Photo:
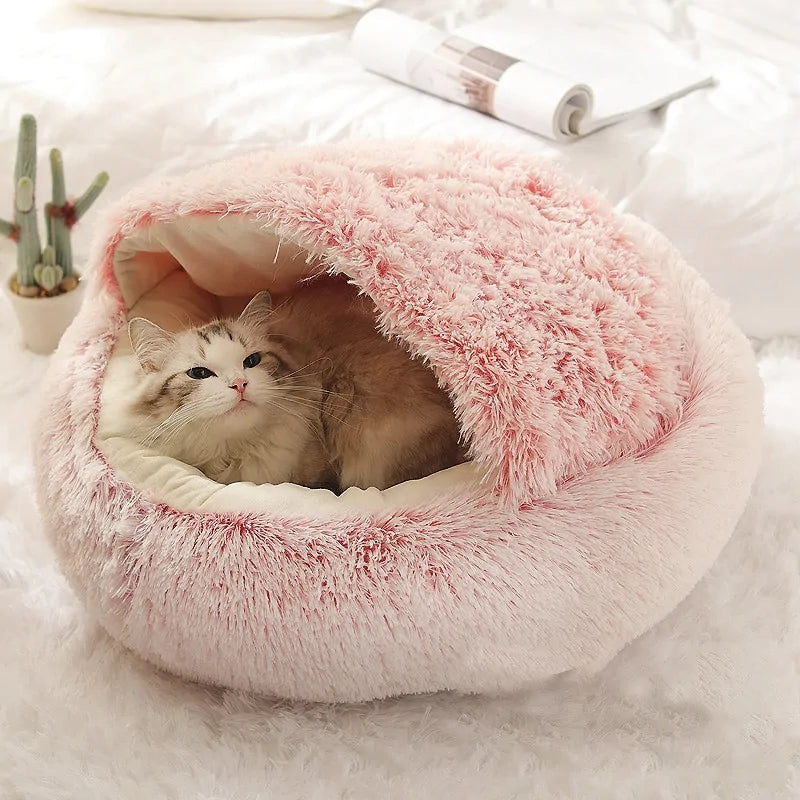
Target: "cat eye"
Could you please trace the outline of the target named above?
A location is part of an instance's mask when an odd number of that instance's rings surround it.
[[[246,357],[243,362],[243,368],[252,368],[258,365],[261,361],[261,353],[255,352]]]
[[[207,368],[203,367],[194,367],[186,371],[186,373],[189,377],[195,379],[205,379],[210,377],[215,376],[215,373]]]

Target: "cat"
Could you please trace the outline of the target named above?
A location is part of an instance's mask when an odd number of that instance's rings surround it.
[[[297,342],[290,350],[268,335],[269,302],[257,295],[238,318],[218,321],[172,334],[142,318],[131,319],[128,327],[131,344],[140,369],[136,388],[115,426],[130,438],[199,469],[216,482],[296,483],[316,488],[333,488],[333,477],[324,453],[319,416],[321,393],[318,381],[305,374],[306,356]]]
[[[376,329],[376,310],[371,300],[344,281],[318,280],[308,284],[277,306],[269,317],[269,335],[285,342],[302,341],[322,386],[321,423],[325,451],[341,490],[352,487],[384,489],[407,480],[420,478],[463,462],[467,458],[460,442],[459,427],[448,395],[438,384],[434,373],[421,360],[412,357],[404,344],[386,339]]]
[[[140,317],[129,321],[129,336],[142,375],[133,398],[129,402],[127,436],[195,467],[217,482],[294,483],[341,492],[351,487],[384,489],[404,481],[419,478],[465,461],[457,422],[447,394],[439,387],[432,371],[411,355],[403,344],[387,340],[375,328],[375,306],[347,283],[323,280],[307,284],[273,308],[269,292],[257,293],[238,318],[218,321],[173,334]]]

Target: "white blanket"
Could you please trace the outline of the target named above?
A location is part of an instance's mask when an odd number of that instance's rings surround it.
[[[775,340],[761,354],[766,389],[767,440],[763,466],[746,515],[720,561],[692,595],[660,626],[627,649],[603,674],[583,684],[568,678],[512,698],[421,697],[339,708],[291,705],[193,686],[155,672],[108,639],[84,614],[61,577],[37,524],[28,440],[37,387],[47,360],[23,353],[6,301],[0,301],[0,697],[0,797],[30,800],[174,798],[392,798],[623,798],[797,798],[800,721],[800,344]],[[677,102],[663,114],[645,116],[560,148],[478,114],[366,74],[346,53],[352,18],[321,22],[268,21],[227,23],[124,17],[67,7],[45,16],[40,3],[20,3],[0,28],[0,217],[10,213],[10,177],[19,115],[30,110],[40,119],[40,199],[49,197],[45,153],[52,144],[63,148],[69,191],[79,193],[100,168],[112,173],[103,205],[149,176],[174,174],[211,160],[284,142],[332,140],[348,136],[475,136],[501,139],[561,160],[620,204],[660,227],[732,303],[747,331],[760,337],[800,330],[800,135],[800,12],[788,3],[711,0],[551,0],[578,15],[628,10],[709,60],[720,85]],[[395,0],[390,7],[440,23],[463,24],[494,3]],[[85,254],[95,209],[77,232],[77,252]]]

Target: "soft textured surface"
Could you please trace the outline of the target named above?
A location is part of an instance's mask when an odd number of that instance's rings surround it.
[[[110,640],[86,614],[59,572],[41,531],[28,444],[45,361],[22,351],[9,308],[0,295],[0,629],[0,796],[41,800],[173,798],[180,800],[440,798],[453,794],[476,800],[541,797],[547,800],[710,800],[796,800],[800,729],[800,471],[800,346],[772,344],[759,360],[766,390],[766,445],[760,474],[744,517],[715,567],[670,618],[624,651],[601,676],[582,687],[550,685],[504,700],[437,695],[344,707],[273,703],[230,691],[209,691],[162,675]],[[760,4],[747,0],[539,0],[574,13],[630,11],[707,59],[721,83],[716,89],[562,150],[490,119],[365,74],[345,54],[351,21],[334,26],[263,23],[213,24],[94,13],[70,6],[54,17],[19,21],[43,7],[38,1],[14,5],[15,23],[0,26],[0,72],[4,77],[0,119],[0,198],[6,216],[18,118],[25,110],[37,112],[43,132],[40,170],[46,175],[47,146],[64,147],[70,188],[82,188],[101,167],[113,178],[99,204],[112,202],[148,174],[172,175],[206,162],[281,142],[328,141],[347,135],[473,135],[510,141],[527,150],[556,154],[619,204],[657,225],[722,293],[732,297],[739,321],[760,337],[799,325],[798,215],[800,94],[796,89],[800,6],[778,0]],[[433,19],[472,18],[495,0],[386,0],[393,7]],[[80,256],[95,224],[89,218],[76,232]],[[203,58],[175,58],[177,50]]]
[[[613,214],[604,199],[536,161],[479,142],[448,146],[414,142],[391,145],[372,142],[259,155],[217,165],[177,180],[138,189],[112,215],[109,249],[140,229],[191,215],[201,216],[185,239],[205,237],[200,223],[224,216],[243,216],[314,252],[324,252],[335,268],[345,271],[377,302],[384,330],[412,342],[416,352],[426,357],[456,399],[456,409],[480,463],[513,504],[554,492],[557,482],[651,443],[676,421],[688,391],[685,381],[692,360],[681,288],[663,262],[671,257],[625,233],[624,220]],[[205,260],[172,243],[184,267],[200,286],[218,294],[242,294],[241,258],[226,254]],[[262,287],[273,289],[283,269],[297,269],[303,260],[286,263],[262,255],[255,271]],[[225,245],[233,255],[242,244],[234,238]]]
[[[111,640],[86,613],[62,577],[42,533],[39,514],[29,500],[35,491],[28,442],[46,360],[23,352],[10,316],[0,313],[0,397],[5,413],[0,421],[0,626],[5,644],[0,662],[0,797],[30,800],[139,800],[143,797],[167,800],[328,800],[347,796],[358,800],[459,797],[473,799],[630,800],[794,800],[798,796],[797,743],[800,738],[800,504],[800,418],[800,344],[775,343],[759,357],[765,388],[766,440],[762,466],[746,511],[724,553],[693,593],[661,624],[627,648],[601,675],[582,684],[556,680],[508,698],[465,697],[444,693],[347,707],[266,701],[238,692],[206,689],[160,673]]]
[[[600,197],[518,154],[467,145],[440,146],[364,144],[284,152],[235,162],[140,191],[115,213],[100,254],[99,281],[52,363],[37,443],[40,504],[45,525],[74,588],[111,634],[157,664],[208,682],[304,699],[351,700],[444,688],[472,691],[512,690],[565,670],[597,668],[676,605],[709,567],[737,521],[756,467],[761,429],[760,389],[749,346],[707,287],[661,238],[637,221],[616,216]],[[172,509],[127,483],[92,444],[104,368],[125,316],[112,267],[123,237],[188,215],[245,217],[300,245],[323,252],[374,298],[384,327],[426,356],[451,391],[477,461],[488,469],[490,479],[405,508],[340,514],[270,512],[199,514]],[[236,280],[219,265],[208,275],[191,262],[197,282]],[[264,265],[265,286],[281,263]]]

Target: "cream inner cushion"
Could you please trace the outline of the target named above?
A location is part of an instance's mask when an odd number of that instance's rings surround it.
[[[128,317],[143,316],[167,329],[176,330],[219,316],[238,313],[255,293],[267,287],[278,298],[304,279],[325,269],[321,257],[277,238],[254,220],[233,215],[225,217],[187,217],[168,225],[153,225],[119,243],[114,269],[129,310]],[[350,488],[339,496],[325,489],[309,489],[295,484],[263,485],[241,482],[225,485],[214,482],[197,469],[142,446],[122,435],[117,408],[135,389],[136,369],[127,334],[122,334],[109,365],[103,383],[100,418],[96,443],[113,466],[129,481],[179,511],[236,512],[269,508],[273,513],[308,513],[311,508],[321,515],[336,517],[412,506],[443,495],[469,493],[478,488],[481,475],[472,462],[461,464],[422,479],[403,483],[385,490]]]

